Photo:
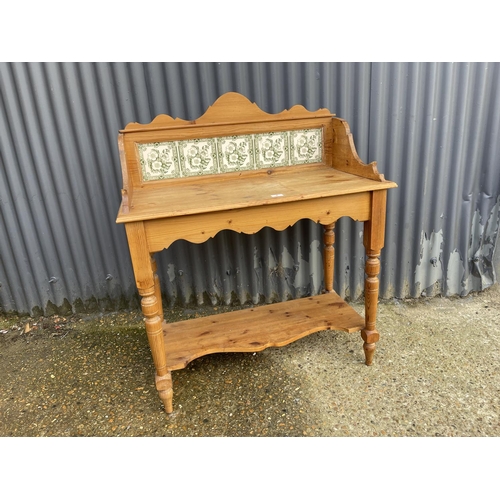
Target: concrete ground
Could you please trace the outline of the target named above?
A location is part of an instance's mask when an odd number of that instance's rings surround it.
[[[364,366],[361,335],[338,332],[318,332],[280,349],[272,348],[257,353],[208,355],[192,362],[186,369],[173,372],[174,394],[174,413],[167,417],[154,387],[154,372],[141,315],[137,312],[41,318],[0,317],[0,436],[500,436],[500,288],[498,284],[467,297],[382,301],[379,306],[378,327],[381,333],[373,366]],[[229,309],[212,307],[204,309],[165,311],[170,320]],[[352,306],[362,313],[362,302]]]

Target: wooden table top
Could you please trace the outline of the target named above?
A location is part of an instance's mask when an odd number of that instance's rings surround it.
[[[389,181],[375,181],[337,170],[327,165],[309,165],[257,171],[250,173],[212,176],[170,181],[168,186],[165,182],[134,189],[131,210],[125,214],[120,207],[116,223],[122,223],[212,212],[256,206],[279,204],[293,201],[344,195],[354,193],[382,190],[397,187],[396,183]]]

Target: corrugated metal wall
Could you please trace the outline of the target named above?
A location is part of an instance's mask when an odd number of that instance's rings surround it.
[[[377,159],[380,171],[400,186],[389,192],[386,246],[382,255],[381,296],[388,298],[437,294],[462,294],[488,287],[496,280],[500,258],[497,242],[500,213],[500,63],[35,63],[0,63],[0,310],[39,313],[111,309],[138,305],[124,228],[114,223],[120,201],[121,175],[116,140],[118,131],[131,121],[146,123],[159,113],[195,120],[225,91],[239,91],[268,112],[277,113],[298,103],[313,111],[324,106],[349,122],[360,157],[367,162]],[[167,303],[273,301],[319,292],[322,285],[321,230],[315,223],[302,220],[284,233],[266,229],[255,235],[240,235],[226,231],[200,246],[180,241],[159,255],[159,268]],[[364,255],[361,236],[362,224],[343,219],[337,224],[335,286],[340,295],[357,299],[362,292]]]

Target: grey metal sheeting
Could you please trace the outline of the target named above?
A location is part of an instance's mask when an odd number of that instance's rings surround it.
[[[326,107],[349,122],[359,155],[366,162],[376,160],[385,177],[398,183],[399,188],[389,192],[386,243],[382,255],[381,296],[386,298],[441,294],[464,294],[491,286],[499,269],[498,231],[500,215],[500,63],[0,63],[0,310],[36,314],[138,306],[124,227],[114,223],[120,201],[121,175],[116,139],[118,130],[133,121],[146,123],[159,113],[195,120],[224,92],[239,91],[267,112],[276,113],[300,103],[310,110]],[[318,293],[322,287],[321,227],[310,221],[301,221],[282,233],[266,228],[255,235],[241,235],[225,231],[199,246],[180,240],[159,255],[159,270],[167,303],[267,302]],[[336,242],[335,289],[343,296],[356,300],[363,293],[364,259],[361,224],[343,218],[337,223]]]

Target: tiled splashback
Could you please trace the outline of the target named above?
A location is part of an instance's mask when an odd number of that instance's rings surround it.
[[[308,129],[224,137],[155,143],[137,144],[143,180],[150,181],[241,171],[261,169],[302,164],[323,162],[323,137],[322,128]]]

